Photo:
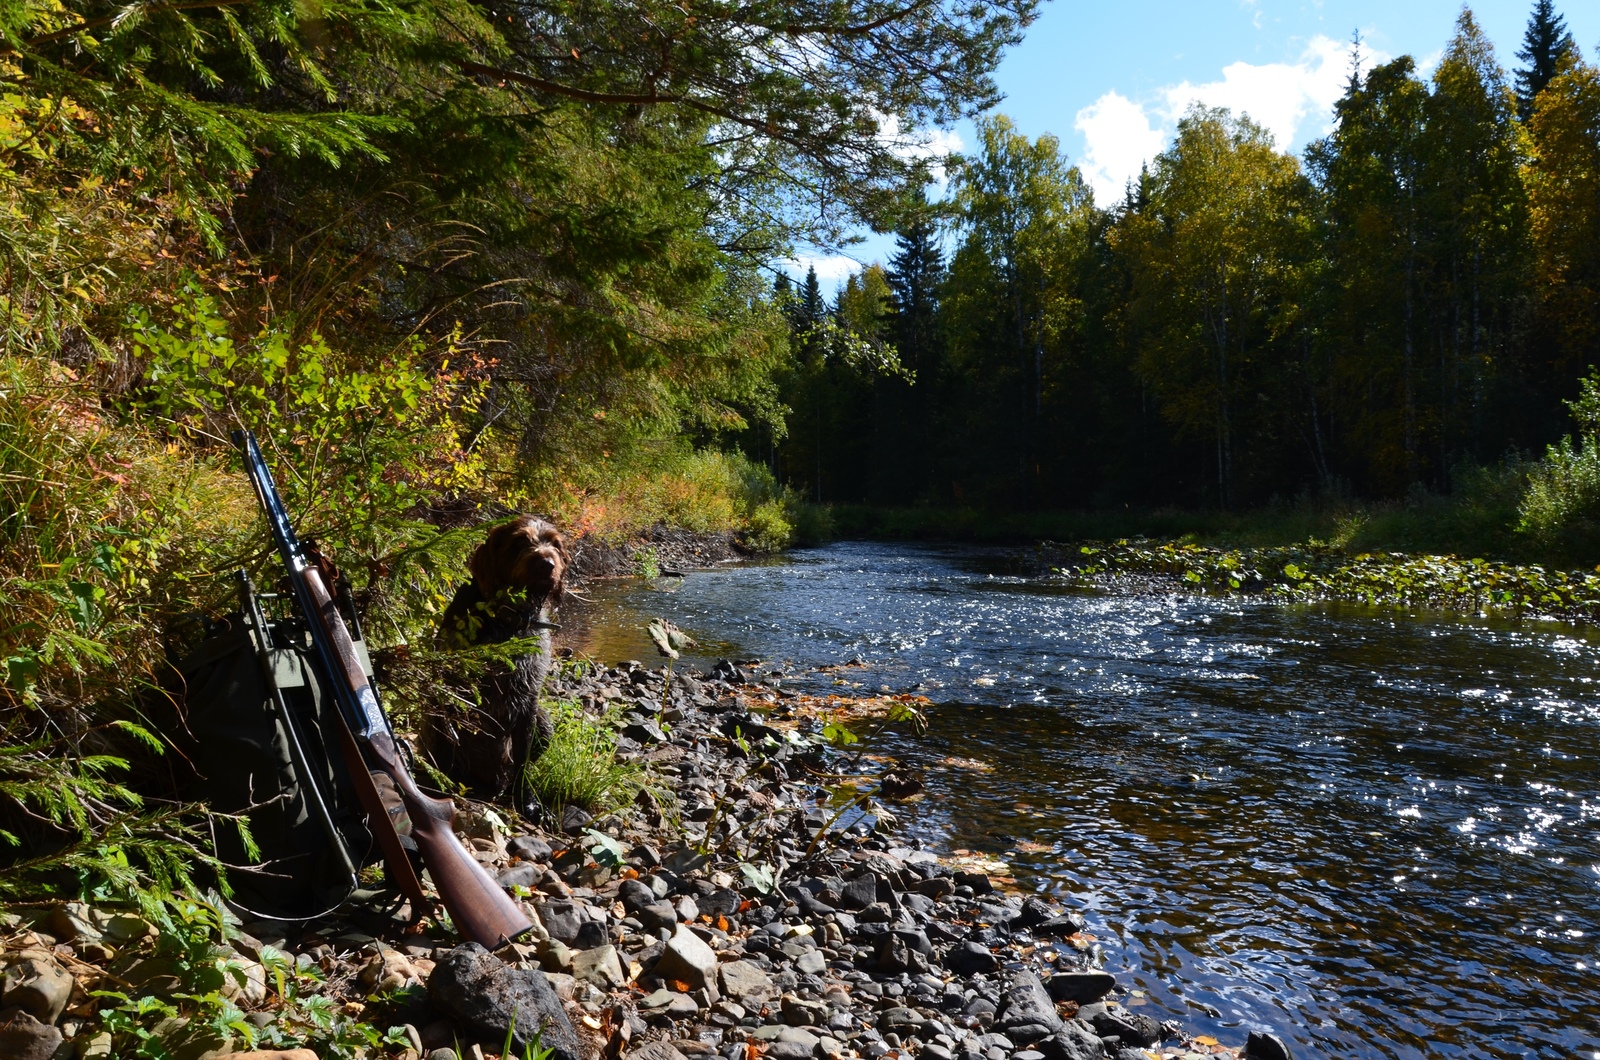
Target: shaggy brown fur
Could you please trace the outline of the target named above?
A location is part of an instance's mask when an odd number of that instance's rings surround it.
[[[468,561],[473,580],[460,588],[444,615],[439,639],[447,646],[458,647],[502,643],[513,638],[537,639],[538,651],[516,656],[510,665],[492,662],[469,695],[477,707],[464,718],[426,717],[421,733],[424,752],[447,775],[492,798],[514,787],[523,766],[538,757],[553,733],[553,723],[537,699],[550,664],[548,609],[560,601],[569,557],[563,536],[552,524],[533,516],[523,516],[493,528]]]

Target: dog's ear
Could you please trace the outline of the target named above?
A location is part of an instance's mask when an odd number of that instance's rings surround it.
[[[491,529],[485,540],[473,553],[469,561],[469,570],[478,589],[485,600],[492,600],[509,585],[508,574],[515,566],[515,555],[519,542],[519,523],[514,522],[497,526]]]
[[[558,603],[563,599],[565,575],[570,562],[570,557],[564,537],[554,525],[541,522],[540,537],[543,545],[553,552],[551,578],[549,597],[552,602]]]

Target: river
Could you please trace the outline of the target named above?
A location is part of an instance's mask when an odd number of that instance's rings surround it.
[[[1006,550],[846,543],[671,580],[598,583],[566,614],[573,642],[603,661],[657,661],[641,626],[659,614],[701,639],[703,658],[757,658],[795,670],[783,686],[816,692],[843,691],[818,666],[861,660],[843,674],[863,692],[919,690],[934,701],[926,736],[888,737],[874,748],[924,772],[930,796],[901,816],[901,830],[933,849],[988,851],[1009,860],[1021,886],[1073,900],[1105,943],[1107,961],[1146,1012],[1235,1043],[1246,1029],[1274,1030],[1304,1057],[1600,1057],[1600,828],[1599,637],[1582,629],[1200,596],[1091,593],[1022,574]]]

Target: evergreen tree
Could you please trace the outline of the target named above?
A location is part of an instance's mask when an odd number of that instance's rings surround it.
[[[808,270],[798,301],[796,313],[797,329],[803,331],[809,330],[821,324],[827,316],[828,308],[820,290],[820,285],[814,266],[810,266]]]
[[[901,363],[914,375],[932,363],[935,343],[935,326],[938,307],[938,289],[944,274],[943,253],[937,242],[935,226],[927,210],[918,212],[914,220],[897,235],[897,251],[891,258],[886,277],[892,292],[892,335],[900,354]]]
[[[1535,98],[1559,72],[1564,59],[1576,56],[1576,46],[1566,26],[1564,18],[1555,12],[1552,0],[1537,0],[1525,32],[1523,48],[1516,55],[1526,65],[1515,72],[1515,85],[1520,119],[1527,121],[1533,113]]]

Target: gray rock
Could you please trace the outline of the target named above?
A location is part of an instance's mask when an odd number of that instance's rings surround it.
[[[566,834],[576,836],[582,835],[584,831],[592,822],[593,817],[577,805],[568,805],[563,810],[560,821],[560,830]]]
[[[684,1054],[667,1042],[652,1042],[626,1052],[626,1060],[687,1060]]]
[[[1244,1055],[1248,1060],[1293,1060],[1290,1051],[1280,1037],[1267,1032],[1251,1031],[1247,1039]]]
[[[622,986],[627,980],[627,975],[622,966],[614,946],[605,945],[576,953],[572,960],[572,973],[575,978],[587,981],[607,990]]]
[[[813,949],[802,953],[796,960],[795,965],[796,971],[802,974],[819,975],[825,971],[827,966],[826,958],[817,950]]]
[[[878,898],[878,879],[868,872],[846,882],[840,894],[840,904],[844,909],[860,910],[876,902]]]
[[[647,883],[636,879],[626,879],[621,882],[618,889],[618,898],[629,913],[635,913],[640,909],[657,901],[657,895]]]
[[[910,947],[905,939],[899,933],[886,933],[877,956],[877,967],[882,972],[892,974],[910,971],[920,973],[928,970],[928,964],[925,956]]]
[[[777,992],[772,980],[763,969],[748,961],[738,960],[720,965],[718,971],[722,993],[737,1000],[747,1007],[755,1008]]]
[[[1065,1020],[1062,1030],[1055,1035],[1040,1042],[1038,1048],[1048,1060],[1100,1060],[1105,1054],[1103,1043],[1090,1025],[1081,1020]]]
[[[573,1027],[558,998],[541,970],[511,968],[477,943],[468,943],[449,951],[439,958],[427,984],[429,999],[436,1008],[453,1018],[465,1039],[496,1047],[503,1044],[508,1032],[514,1029],[513,1044],[519,1051],[539,1033],[544,1047],[554,1050],[552,1060],[582,1060],[582,1052]]]
[[[954,883],[958,886],[968,886],[975,895],[992,893],[994,889],[987,875],[975,872],[958,872],[954,873]]]
[[[0,1056],[10,1060],[49,1060],[62,1042],[62,1033],[53,1024],[42,1022],[21,1007],[9,1007],[0,1012]]]
[[[1032,927],[1034,933],[1043,937],[1049,936],[1066,937],[1083,930],[1086,926],[1086,919],[1077,913],[1067,913],[1039,922]]]
[[[1113,974],[1102,971],[1067,971],[1058,973],[1045,980],[1044,986],[1054,1002],[1072,1001],[1081,1005],[1097,1002],[1115,988],[1116,980]]]
[[[459,1056],[454,1049],[447,1047],[442,1047],[433,1050],[426,1054],[428,1060],[460,1060]]]
[[[1024,970],[1013,976],[1005,987],[995,1022],[996,1027],[1008,1036],[1025,1041],[1035,1041],[1058,1033],[1062,1027],[1062,1021],[1056,1012],[1052,1000],[1037,976]]]
[[[676,911],[671,903],[663,900],[644,905],[635,910],[635,914],[646,929],[652,933],[665,929],[670,931],[675,928],[678,918]]]
[[[498,876],[497,881],[501,887],[509,891],[514,887],[522,887],[532,889],[543,875],[544,870],[538,866],[531,864],[521,864],[508,869]]]
[[[700,901],[701,911],[714,917],[718,915],[729,916],[737,914],[742,900],[738,892],[730,888],[719,888]]]
[[[913,1033],[919,1032],[926,1021],[922,1014],[913,1009],[901,1005],[883,1010],[879,1015],[878,1028],[883,1033]]]
[[[3,978],[3,1000],[6,1008],[21,1008],[45,1024],[55,1024],[69,1003],[75,980],[51,957],[25,957],[9,965],[5,970]]]
[[[1124,1045],[1150,1046],[1161,1040],[1161,1027],[1152,1017],[1117,1008],[1093,1015],[1090,1021],[1096,1032],[1102,1037],[1119,1037]]]
[[[586,920],[576,903],[562,899],[549,899],[538,906],[539,919],[550,936],[570,946],[578,940],[579,932]]]
[[[556,939],[550,938],[541,941],[536,948],[536,955],[542,968],[547,971],[571,973],[573,965],[573,953],[567,945]]]
[[[576,937],[572,942],[575,947],[586,950],[605,945],[610,941],[606,925],[603,921],[590,919],[580,923]]]
[[[686,925],[679,924],[673,936],[667,943],[655,966],[655,973],[664,979],[682,981],[695,990],[716,985],[718,964],[714,951]]]
[[[829,1007],[825,1002],[802,999],[792,994],[784,994],[780,1001],[780,1012],[785,1023],[796,1027],[824,1025],[829,1017]]]
[[[507,851],[512,856],[535,862],[548,862],[553,853],[551,846],[543,839],[533,836],[519,836],[509,841],[507,845]]]
[[[976,974],[993,972],[998,966],[998,960],[988,948],[975,942],[967,941],[952,946],[944,961],[945,966],[958,976],[969,977]]]

